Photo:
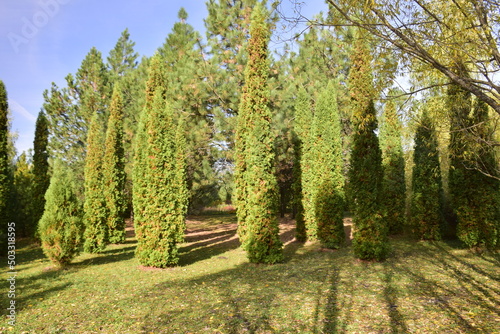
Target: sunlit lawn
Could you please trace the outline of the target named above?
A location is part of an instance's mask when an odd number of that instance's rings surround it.
[[[283,220],[282,227],[286,262],[272,266],[249,264],[237,241],[234,215],[193,216],[188,222],[187,242],[181,247],[182,257],[179,267],[162,270],[141,267],[134,257],[135,239],[130,235],[125,245],[112,245],[101,255],[80,255],[66,270],[53,270],[39,247],[26,245],[17,252],[17,325],[9,329],[6,318],[0,327],[5,332],[24,333],[500,333],[500,257],[489,254],[475,255],[455,244],[416,242],[401,238],[392,239],[392,256],[384,263],[367,263],[354,260],[350,246],[338,251],[323,251],[317,243],[301,244],[293,241],[293,222]],[[7,266],[2,266],[2,291],[6,291]],[[3,292],[1,307],[5,311],[8,300]]]

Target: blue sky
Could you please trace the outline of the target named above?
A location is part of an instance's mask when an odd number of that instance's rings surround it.
[[[135,49],[141,56],[151,56],[157,48],[161,46],[177,19],[178,10],[183,6],[189,14],[188,22],[204,36],[205,32],[203,20],[207,14],[205,0],[36,0],[0,0],[0,79],[6,84],[12,120],[12,130],[18,133],[16,147],[19,153],[32,147],[35,122],[43,103],[43,91],[51,87],[51,82],[64,86],[64,78],[67,74],[76,72],[85,56],[94,45],[106,58],[124,29],[128,28],[132,40],[136,43]],[[327,8],[323,0],[310,0],[303,4],[302,12],[309,17]],[[289,0],[282,0],[282,10],[292,13],[292,8]]]

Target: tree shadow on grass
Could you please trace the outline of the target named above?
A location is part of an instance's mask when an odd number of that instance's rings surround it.
[[[37,304],[47,299],[72,285],[68,282],[55,285],[51,282],[58,281],[62,278],[61,277],[72,271],[68,266],[68,268],[54,269],[46,269],[37,275],[25,277],[18,275],[15,280],[16,284],[16,311],[20,311],[27,308],[36,307]],[[45,284],[46,283],[51,286],[49,289],[44,288]]]
[[[398,295],[396,287],[394,286],[393,279],[394,275],[393,270],[386,262],[384,265],[384,289],[383,294],[388,310],[390,321],[391,333],[407,333],[409,332],[403,316],[400,310],[400,306],[398,302]]]
[[[338,268],[334,268],[329,280],[330,286],[326,303],[325,308],[325,314],[324,325],[322,333],[336,333],[340,332],[339,323],[340,310],[338,300],[338,289],[340,277],[339,273]]]
[[[228,251],[238,248],[240,243],[236,235],[236,225],[234,228],[230,228],[222,232],[218,231],[202,233],[186,236],[186,241],[191,241],[190,244],[180,247],[179,251],[180,255],[179,264],[181,266],[185,266],[216,256],[220,255]]]
[[[458,326],[460,330],[466,333],[482,333],[473,327],[471,323],[458,311],[450,303],[450,299],[454,297],[456,292],[452,289],[435,281],[428,279],[423,275],[407,267],[401,271],[415,282],[412,293],[415,296],[420,296],[420,302],[427,308],[437,309],[441,313],[447,314],[450,319],[455,322],[454,326]]]
[[[315,286],[324,284],[329,277],[330,269],[324,267],[324,261],[320,260],[329,255],[312,251],[296,256],[298,261],[305,261],[307,265],[294,266],[285,264],[267,265],[258,265],[245,262],[233,268],[185,280],[172,280],[156,285],[154,297],[140,291],[140,295],[151,299],[151,307],[141,329],[145,332],[164,333],[191,332],[195,333],[210,332],[235,333],[272,333],[276,332],[291,333],[299,333],[310,332],[310,325],[307,320],[303,321],[300,316],[301,302],[296,296],[302,296],[305,290],[312,295],[323,294]],[[275,326],[277,321],[284,327],[278,330]],[[158,300],[166,300],[160,305],[156,304]],[[172,300],[172,293],[177,297]],[[295,300],[295,302],[284,302]]]
[[[68,266],[72,267],[77,268],[81,266],[96,265],[100,265],[130,260],[134,257],[136,245],[123,248],[114,249],[110,249],[106,250],[101,253],[93,255],[93,257],[73,262]]]
[[[433,245],[440,255],[439,262],[435,256],[430,256],[428,261],[437,266],[441,266],[451,278],[455,279],[459,284],[460,290],[467,295],[471,297],[478,306],[488,309],[500,316],[500,290],[495,288],[490,284],[481,282],[479,278],[486,278],[487,283],[488,281],[500,282],[500,276],[488,272],[480,268],[476,265],[456,256],[438,244]]]
[[[487,319],[492,320],[500,316],[500,295],[496,289],[479,281],[476,277],[487,277],[486,272],[469,263],[463,259],[456,257],[438,243],[434,243],[420,248],[420,256],[435,269],[435,273],[424,272],[417,268],[407,265],[398,267],[398,273],[406,276],[413,282],[412,289],[412,295],[418,298],[425,308],[433,309],[447,315],[450,320],[454,322],[454,326],[467,333],[480,333],[491,332],[490,323]],[[464,304],[468,310],[474,310],[481,313],[481,317],[472,321],[464,310]],[[471,276],[471,270],[475,273]]]

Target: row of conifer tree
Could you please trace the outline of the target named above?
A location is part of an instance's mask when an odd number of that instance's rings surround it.
[[[358,31],[352,45],[348,83],[351,134],[343,133],[342,116],[339,110],[338,91],[342,89],[338,80],[330,80],[314,94],[302,87],[290,102],[293,116],[291,126],[293,155],[288,200],[296,220],[298,241],[317,240],[326,248],[340,248],[345,242],[343,219],[346,208],[353,211],[353,248],[356,257],[365,260],[384,260],[389,254],[389,235],[410,232],[420,239],[436,240],[455,234],[471,248],[497,249],[500,244],[500,188],[498,180],[473,168],[469,152],[480,152],[482,164],[498,165],[493,149],[479,145],[477,138],[489,141],[488,108],[457,87],[450,85],[447,98],[451,125],[449,188],[449,199],[444,196],[437,136],[431,117],[423,110],[416,132],[411,183],[407,182],[401,137],[401,124],[394,103],[386,102],[380,130],[375,105],[376,91],[373,85],[371,53],[363,33]],[[33,162],[33,203],[31,213],[46,256],[61,266],[70,262],[83,246],[85,252],[102,252],[109,243],[125,242],[125,218],[127,211],[127,135],[125,131],[127,96],[123,95],[125,83],[115,79],[109,105],[103,113],[101,91],[92,89],[80,97],[89,115],[83,166],[83,186],[79,189],[78,161],[54,153],[49,173],[49,132],[55,139],[54,125],[41,112],[37,121]],[[193,198],[193,182],[190,177],[190,154],[195,146],[190,135],[193,113],[180,109],[172,91],[174,86],[165,56],[160,52],[149,60],[144,102],[132,144],[131,197],[134,226],[138,242],[136,255],[142,265],[160,267],[176,265],[179,260],[179,244],[184,240],[185,218]],[[279,237],[278,210],[285,197],[281,191],[276,140],[273,130],[273,97],[269,82],[272,78],[268,45],[271,31],[266,7],[259,3],[252,11],[246,62],[235,130],[233,162],[234,167],[232,200],[237,210],[239,238],[251,262],[275,263],[283,260],[282,244]],[[2,225],[12,218],[14,179],[10,165],[6,90],[2,83],[0,88],[1,116],[1,208]],[[52,90],[48,112],[57,109],[53,97],[61,98],[57,90]],[[463,129],[474,128],[473,136]],[[346,145],[350,156],[346,165]]]

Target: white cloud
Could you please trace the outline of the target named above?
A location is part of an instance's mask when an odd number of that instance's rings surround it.
[[[16,101],[11,99],[9,99],[9,106],[12,112],[20,115],[33,123],[37,122],[36,121],[36,117],[29,112],[20,104]]]

